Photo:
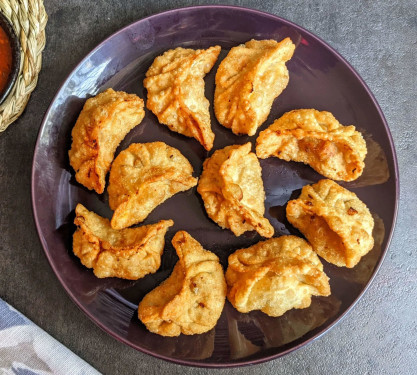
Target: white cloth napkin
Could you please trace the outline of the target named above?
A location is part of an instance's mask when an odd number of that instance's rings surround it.
[[[9,375],[49,375],[53,374],[72,375],[96,375],[100,373],[24,316],[0,298],[0,374]]]

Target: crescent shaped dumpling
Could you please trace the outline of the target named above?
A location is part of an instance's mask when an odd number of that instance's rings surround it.
[[[132,144],[125,150],[121,151],[114,161],[110,173],[108,190],[110,207],[114,212],[111,222],[112,229],[122,229],[143,221],[156,207],[178,192],[185,191],[196,185],[198,180],[192,176],[193,168],[187,159],[176,149],[162,142],[151,142],[153,143]]]
[[[73,236],[73,252],[81,261],[83,265],[89,268],[93,268],[94,273],[98,278],[115,277],[133,280],[141,278],[148,274],[156,272],[160,265],[167,230],[174,224],[172,220],[162,220],[158,223],[134,228],[130,228],[118,231],[111,228],[109,220],[89,211],[83,205],[78,204],[75,211],[76,215],[74,222],[77,228]]]
[[[94,190],[99,194],[104,192],[106,175],[110,168],[117,147],[127,134],[131,130],[141,122],[145,114],[143,100],[136,95],[114,90],[110,88],[92,98],[87,99],[72,131],[72,144],[69,154],[70,164],[76,172],[75,176],[77,181],[89,189]]]
[[[245,134],[252,136],[267,118],[271,110],[273,102],[282,92],[286,87],[289,81],[289,73],[285,64],[293,55],[295,47],[290,38],[286,38],[280,42],[273,40],[252,40],[231,49],[227,56],[221,63],[216,74],[215,81],[214,110],[219,123],[230,129],[236,134]]]
[[[210,158],[206,159],[203,165],[203,171],[198,184],[197,190],[201,196],[208,216],[217,223],[220,227],[229,229],[238,237],[245,232],[255,230],[264,237],[272,237],[274,230],[271,224],[264,216],[265,208],[264,204],[265,194],[261,173],[261,166],[255,154],[251,152],[251,144],[247,143],[243,145],[232,145],[220,150],[216,150]]]
[[[222,312],[226,296],[226,284],[222,267],[217,256],[213,253],[203,249],[199,243],[185,231],[175,233],[172,243],[178,255],[179,259],[170,277],[144,297],[138,308],[138,315],[149,331],[164,336],[177,336],[182,333],[187,335],[200,334],[211,330],[216,324]]]
[[[307,242],[299,237],[287,235],[260,242],[248,248],[238,250],[229,256],[226,274],[226,280],[228,287],[227,298],[238,311],[245,313],[255,310],[260,310],[270,316],[277,317],[294,308],[299,309],[309,307],[311,303],[311,296],[326,296],[330,295],[329,279],[323,271],[323,266],[318,257]]]
[[[304,186],[299,198],[288,202],[286,210],[287,218],[290,223],[300,230],[310,243],[316,253],[328,262],[340,267],[345,266],[352,269],[360,260],[367,253],[373,248],[374,242],[372,234],[374,223],[373,217],[365,204],[353,193],[342,187],[333,181],[324,179],[315,184]]]
[[[189,137],[195,138],[207,150],[212,149],[215,136],[211,129],[211,123],[209,111],[209,102],[204,95],[205,86],[204,77],[211,69],[217,60],[221,47],[214,46],[204,50],[185,49],[180,47],[167,51],[162,55],[157,57],[147,72],[144,82],[144,87],[148,90],[147,107],[156,115],[160,123],[167,125],[171,130]]]
[[[324,111],[320,112],[314,109],[300,109],[287,112],[268,128],[260,133],[256,143],[256,153],[259,158],[263,159],[274,156],[287,161],[302,162],[309,165],[319,173],[328,178],[335,180],[351,181],[357,179],[362,173],[365,165],[364,160],[367,153],[366,143],[362,135],[353,125],[347,126],[341,125],[331,113]]]

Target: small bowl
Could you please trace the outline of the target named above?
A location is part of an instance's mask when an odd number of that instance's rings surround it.
[[[12,65],[7,84],[4,88],[0,93],[0,105],[4,102],[14,85],[18,76],[20,67],[20,43],[18,37],[15,32],[11,24],[4,14],[0,12],[0,25],[5,32],[9,39],[12,51]]]

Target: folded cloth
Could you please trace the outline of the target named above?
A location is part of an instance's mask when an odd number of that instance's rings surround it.
[[[0,373],[7,375],[49,375],[53,374],[78,375],[90,374],[95,375],[100,373],[24,316],[0,298]]]

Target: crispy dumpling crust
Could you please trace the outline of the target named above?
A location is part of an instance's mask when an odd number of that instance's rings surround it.
[[[89,211],[83,205],[78,204],[75,211],[77,215],[73,223],[78,226],[73,236],[73,253],[81,259],[82,264],[89,268],[93,268],[95,276],[99,278],[112,277],[134,280],[141,278],[150,273],[156,272],[160,265],[165,241],[164,237],[169,227],[173,225],[173,220],[162,220],[158,223],[135,228],[126,229],[119,231],[111,228],[109,220]]]
[[[299,309],[309,307],[311,303],[311,296],[316,295],[326,296],[330,295],[330,287],[327,276],[323,271],[323,266],[318,257],[306,241],[296,236],[282,236],[258,243],[246,249],[241,249],[230,255],[228,261],[228,268],[226,272],[226,280],[228,287],[227,298],[238,311],[245,313],[255,310],[260,310],[270,316],[279,317],[287,311],[294,308]]]
[[[110,174],[108,190],[110,207],[114,212],[110,225],[115,229],[121,229],[143,221],[149,215],[151,211],[178,192],[185,191],[196,185],[198,180],[192,176],[193,168],[187,159],[176,149],[162,142],[154,142],[141,144],[132,144],[125,150],[120,153],[113,162]]]
[[[216,324],[222,312],[226,296],[226,285],[223,270],[216,255],[210,251],[204,250],[200,244],[185,231],[175,233],[172,243],[178,255],[179,259],[170,277],[144,297],[139,305],[138,312],[139,319],[143,322],[149,331],[164,336],[177,336],[182,333],[187,335],[200,334],[211,330]]]
[[[171,130],[195,139],[202,144],[206,150],[210,150],[213,146],[215,136],[211,129],[211,123],[209,111],[209,102],[204,95],[204,77],[211,69],[217,60],[221,47],[216,45],[205,50],[184,49],[180,47],[167,51],[162,55],[156,58],[146,74],[144,85],[148,92],[147,103],[147,108],[156,115],[160,123],[167,125]]]
[[[274,156],[287,161],[302,162],[309,165],[319,173],[328,178],[335,180],[351,181],[356,179],[362,174],[364,167],[364,160],[367,153],[366,143],[362,135],[353,125],[347,126],[341,125],[331,113],[324,111],[320,112],[314,109],[300,109],[287,112],[267,129],[261,132],[257,139],[256,152],[257,156],[262,159]]]
[[[83,108],[72,131],[72,144],[69,154],[70,164],[76,172],[75,176],[77,181],[89,189],[94,190],[99,194],[103,193],[105,186],[105,177],[110,168],[117,147],[127,134],[131,130],[141,122],[145,114],[143,100],[136,95],[123,92],[117,92],[110,88],[94,97],[87,99]]]
[[[259,162],[255,154],[251,152],[251,143],[243,145],[232,145],[220,150],[216,150],[210,158],[206,159],[203,165],[203,171],[198,184],[197,190],[202,197],[208,216],[217,223],[220,227],[229,229],[238,237],[245,232],[255,230],[264,237],[272,237],[274,230],[272,226],[264,216],[265,209],[264,205],[265,195]]]
[[[288,221],[302,232],[308,240],[316,253],[328,262],[340,267],[345,266],[351,269],[359,262],[361,258],[373,248],[374,242],[372,235],[374,220],[367,206],[353,193],[342,187],[333,181],[324,179],[313,185],[304,186],[299,198],[288,202],[286,210]]]
[[[289,81],[289,74],[285,63],[290,60],[296,47],[288,37],[280,42],[273,40],[252,40],[231,49],[227,56],[221,63],[217,71],[215,80],[216,86],[214,100],[214,106],[215,114],[220,124],[230,129],[236,134],[247,134],[251,136],[255,134],[259,126],[267,119],[274,101],[286,87]]]

